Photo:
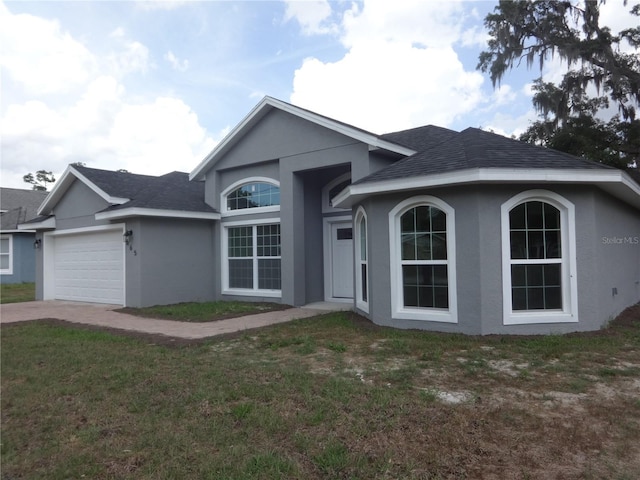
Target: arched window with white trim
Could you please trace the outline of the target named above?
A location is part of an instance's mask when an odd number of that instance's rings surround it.
[[[389,213],[390,229],[390,253],[392,296],[392,313],[394,318],[457,323],[456,273],[455,260],[455,221],[453,208],[438,198],[430,196],[418,196],[405,200],[398,205]]]
[[[366,213],[363,207],[359,207],[356,213],[354,224],[356,233],[355,238],[355,262],[356,270],[355,274],[356,286],[356,307],[368,313],[369,309],[368,253],[367,218]]]
[[[280,189],[278,181],[263,177],[250,177],[234,183],[225,189],[221,195],[221,211],[224,216],[264,212],[270,212],[279,211],[280,207]]]
[[[517,195],[502,205],[502,220],[504,324],[577,322],[577,291],[575,269],[575,217],[573,203],[550,191],[532,190]]]

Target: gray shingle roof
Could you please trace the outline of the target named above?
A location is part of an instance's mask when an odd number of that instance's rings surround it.
[[[538,169],[610,169],[614,168],[605,165],[576,157],[565,153],[511,139],[475,128],[469,128],[459,133],[437,127],[423,127],[409,131],[390,134],[399,139],[413,142],[418,147],[421,141],[425,148],[417,153],[399,161],[354,183],[359,184],[449,172],[473,168],[515,168]],[[434,134],[435,140],[426,139],[418,140],[419,135],[430,136]]]
[[[0,228],[3,230],[13,230],[17,229],[17,225],[26,221],[30,220],[36,216],[38,208],[47,196],[48,192],[21,189],[7,188],[0,188],[0,210],[8,210],[0,216]]]
[[[190,181],[187,173],[179,172],[174,172],[158,177],[120,172],[116,172],[85,167],[74,167],[83,175],[110,196],[131,199],[126,203],[109,207],[104,211],[111,211],[137,207],[142,208],[185,211],[192,212],[216,212],[204,202],[204,182]]]

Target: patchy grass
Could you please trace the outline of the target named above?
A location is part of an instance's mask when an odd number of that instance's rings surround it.
[[[17,284],[0,284],[0,304],[35,301],[35,283],[19,283]]]
[[[350,313],[334,313],[181,348],[171,348],[104,332],[40,323],[2,327],[2,467],[5,478],[265,479],[378,478],[436,479],[481,478],[635,478],[640,468],[640,307],[636,307],[629,319],[597,334],[521,338],[493,336],[484,338],[378,328]]]
[[[245,315],[261,313],[272,311],[282,310],[290,307],[287,305],[272,303],[260,303],[229,301],[219,301],[215,302],[207,302],[197,303],[193,302],[162,306],[157,306],[142,308],[132,308],[128,307],[116,310],[120,312],[143,317],[173,320],[189,322],[208,322]]]

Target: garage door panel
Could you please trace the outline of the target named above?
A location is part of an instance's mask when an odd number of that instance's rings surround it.
[[[54,263],[55,273],[55,282],[54,295],[56,299],[101,303],[124,304],[124,261],[122,235],[119,231],[61,236],[57,237],[55,243]]]

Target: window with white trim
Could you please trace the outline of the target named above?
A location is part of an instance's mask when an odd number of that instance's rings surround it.
[[[535,190],[518,195],[504,204],[502,208],[504,320],[505,324],[516,324],[562,322],[577,322],[575,267],[572,260],[575,256],[575,245],[573,204],[553,192]]]
[[[324,186],[322,190],[322,207],[323,213],[328,213],[349,210],[349,209],[340,208],[332,206],[331,200],[343,190],[351,184],[351,172],[347,172],[335,178]]]
[[[454,217],[454,210],[443,201],[431,196],[421,196],[409,199],[396,206],[390,213],[390,240],[392,299],[393,318],[436,321],[457,323]]]
[[[357,211],[355,219],[356,239],[355,245],[356,265],[356,306],[367,313],[368,311],[369,283],[368,278],[368,252],[367,229],[367,218],[364,210],[361,206]]]
[[[227,248],[227,274],[226,283],[229,290],[241,290],[245,293],[280,293],[281,287],[281,249],[280,224],[264,224],[262,225],[230,226],[226,228]]]
[[[238,215],[265,212],[270,212],[279,211],[280,207],[280,188],[278,182],[269,178],[263,177],[249,177],[234,183],[226,188],[221,194],[221,212],[223,216]]]
[[[13,274],[13,235],[0,235],[0,274]]]

